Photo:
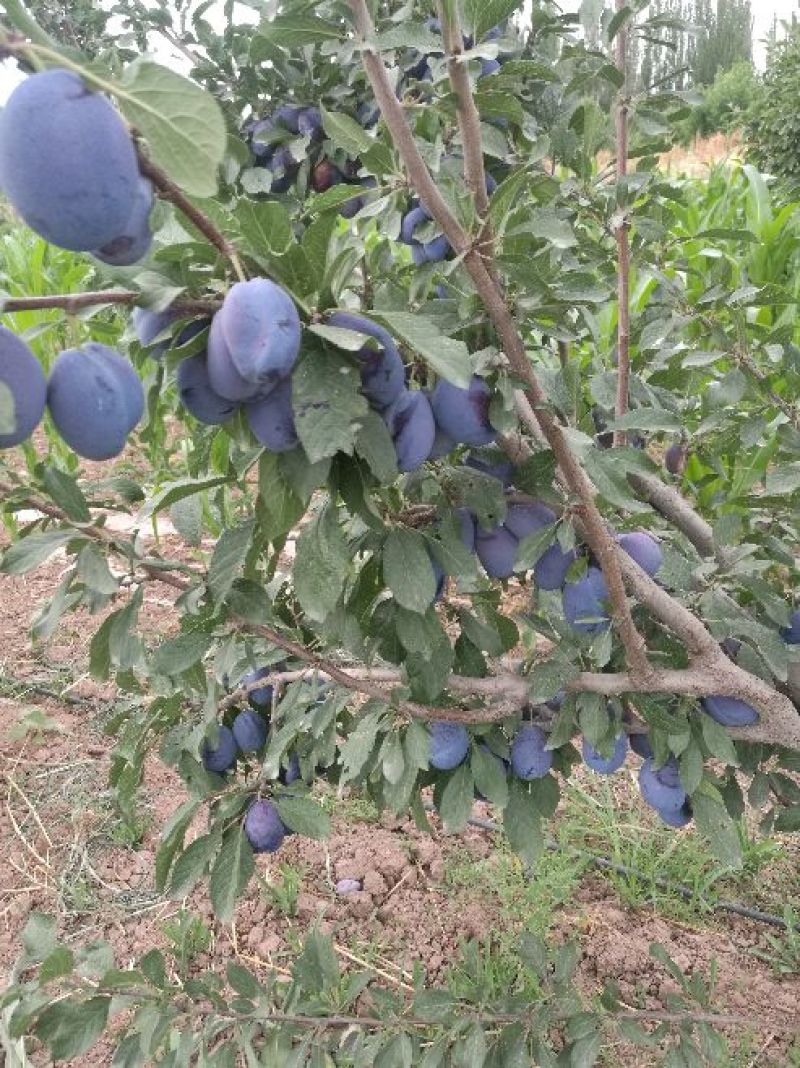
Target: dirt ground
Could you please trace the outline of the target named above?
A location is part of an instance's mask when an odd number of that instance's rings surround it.
[[[32,648],[27,628],[33,611],[56,587],[66,562],[57,556],[27,577],[0,576],[0,679],[8,696],[0,698],[0,841],[6,863],[0,867],[0,974],[7,975],[17,952],[20,932],[32,908],[58,914],[62,938],[76,942],[107,938],[123,963],[167,942],[165,927],[187,910],[203,917],[211,942],[196,953],[197,967],[222,966],[233,957],[256,969],[285,968],[299,936],[315,923],[333,936],[342,964],[371,968],[379,981],[405,988],[418,961],[432,983],[447,978],[466,938],[491,942],[507,931],[508,919],[491,878],[499,856],[490,832],[471,827],[461,836],[422,835],[410,821],[358,816],[356,802],[346,800],[334,815],[334,832],[325,844],[293,836],[277,857],[257,858],[265,882],[253,881],[232,925],[215,922],[204,886],[183,903],[162,898],[153,887],[153,862],[161,826],[185,797],[181,781],[154,757],[149,761],[142,799],[143,833],[136,842],[124,839],[106,788],[112,739],[102,733],[102,722],[114,700],[113,688],[96,684],[87,672],[87,641],[100,621],[79,613],[66,617],[50,642]],[[782,1024],[798,1015],[800,976],[778,977],[749,951],[764,944],[766,928],[738,917],[715,916],[701,925],[672,921],[652,909],[627,909],[606,878],[587,870],[566,902],[554,911],[548,934],[557,942],[576,937],[582,950],[578,984],[588,999],[597,994],[607,979],[615,978],[625,999],[640,1008],[659,1007],[675,985],[648,952],[652,942],[660,942],[685,971],[707,970],[714,960],[719,971],[714,1007],[753,1022],[753,1052],[741,1065],[789,1065]],[[151,638],[168,633],[176,622],[169,589],[153,584],[147,589],[145,613]],[[46,731],[16,739],[8,734],[33,705],[48,717]],[[453,864],[466,862],[487,877],[470,886],[449,878]],[[104,1042],[74,1063],[88,1068],[110,1063],[110,1046]],[[286,886],[286,867],[299,876],[290,907],[280,901],[274,889]],[[646,1065],[645,1054],[616,1049],[608,1064]],[[360,879],[364,889],[344,897],[336,893],[337,880]],[[492,816],[480,803],[475,814]]]

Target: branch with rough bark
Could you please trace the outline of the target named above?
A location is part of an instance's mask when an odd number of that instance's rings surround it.
[[[619,217],[615,226],[618,266],[617,386],[615,414],[618,419],[627,413],[629,404],[630,362],[630,272],[629,219],[627,214],[628,106],[626,81],[628,28],[623,23],[618,30],[616,40],[616,65],[622,80],[618,96],[615,118],[616,142],[616,173]],[[612,438],[616,446],[626,445],[627,436],[624,430],[616,429]],[[616,0],[616,10],[619,15],[624,9],[626,0]]]
[[[75,314],[84,308],[103,305],[115,305],[132,306],[140,304],[142,300],[142,294],[133,290],[114,290],[113,289],[66,294],[55,294],[40,296],[11,297],[0,303],[0,314],[24,311],[36,311],[54,309],[60,309],[69,314]],[[191,315],[214,314],[221,305],[221,300],[207,300],[186,298],[177,300],[170,305],[170,309],[181,315]]]

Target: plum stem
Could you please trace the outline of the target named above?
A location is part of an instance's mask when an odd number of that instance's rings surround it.
[[[619,215],[614,230],[617,247],[618,320],[617,325],[617,384],[615,414],[618,420],[627,413],[629,408],[630,360],[630,256],[629,233],[630,225],[627,202],[628,144],[628,102],[626,81],[628,28],[623,21],[616,35],[616,64],[622,81],[619,89],[615,114],[617,199]],[[614,446],[625,446],[627,438],[625,429],[615,429],[613,439]],[[616,10],[619,14],[624,9],[626,0],[616,0]]]

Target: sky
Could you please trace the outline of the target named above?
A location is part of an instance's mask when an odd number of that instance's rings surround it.
[[[793,11],[800,13],[800,0],[751,0],[754,17],[754,59],[757,67],[763,68],[764,62],[764,52],[763,41],[776,15],[779,20],[790,19]],[[6,60],[0,64],[0,105],[4,104],[14,87],[22,78],[13,60]],[[221,23],[224,0],[215,0],[204,14],[213,24],[218,18]],[[174,65],[175,59],[169,47],[165,45],[158,47],[155,51],[156,58],[167,64]],[[577,10],[581,0],[562,0],[563,10]],[[247,12],[247,20],[252,19],[252,12]]]

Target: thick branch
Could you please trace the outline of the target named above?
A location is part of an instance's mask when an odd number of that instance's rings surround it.
[[[615,228],[617,247],[618,269],[617,391],[615,413],[618,419],[628,412],[630,371],[630,305],[629,290],[630,268],[629,223],[627,214],[628,110],[626,79],[627,55],[627,28],[623,24],[618,31],[616,41],[616,63],[622,79],[615,116],[616,134],[616,168],[618,209],[623,209]],[[626,442],[626,431],[614,430],[614,445],[624,446]],[[624,9],[625,0],[616,0],[617,14]]]
[[[29,296],[6,299],[0,306],[0,314],[34,310],[61,309],[68,314],[75,314],[83,308],[105,304],[136,305],[141,301],[142,294],[132,290],[101,290],[70,294],[56,294],[41,296]],[[179,314],[191,315],[202,314],[214,314],[222,304],[219,300],[187,299],[176,300],[170,307]]]
[[[439,224],[455,251],[460,254],[496,330],[507,359],[512,369],[526,385],[526,394],[536,414],[532,424],[537,423],[555,455],[569,488],[580,502],[576,506],[585,524],[587,538],[601,565],[607,582],[614,620],[631,666],[646,675],[648,666],[645,642],[633,623],[613,542],[594,500],[594,488],[570,449],[560,427],[551,414],[546,394],[528,359],[523,341],[503,294],[494,281],[479,250],[475,248],[442,197],[420,154],[402,108],[395,95],[383,59],[369,45],[374,29],[365,0],[348,0],[363,44],[363,62],[384,119],[420,199]]]

